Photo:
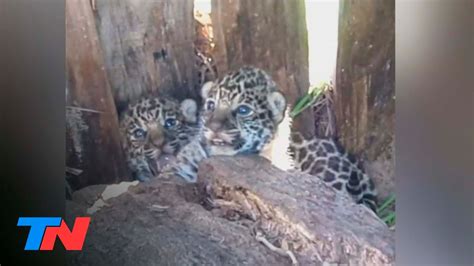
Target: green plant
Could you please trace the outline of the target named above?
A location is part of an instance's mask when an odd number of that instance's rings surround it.
[[[392,194],[388,197],[387,197],[377,210],[377,213],[380,218],[390,227],[394,226],[395,224],[396,217],[395,210],[395,196],[396,195]]]
[[[298,100],[293,109],[290,113],[290,117],[293,118],[300,114],[302,112],[307,108],[313,105],[316,101],[322,92],[323,92],[329,87],[327,83],[323,83],[321,84],[313,87],[309,89],[309,92],[299,100]]]

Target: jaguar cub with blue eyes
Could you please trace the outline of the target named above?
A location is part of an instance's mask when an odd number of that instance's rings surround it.
[[[208,82],[201,88],[201,95],[203,99],[203,109],[200,113],[200,131],[196,137],[178,153],[176,162],[164,170],[166,178],[177,174],[189,182],[196,182],[198,165],[202,159],[216,155],[227,155],[231,156],[241,154],[260,153],[266,145],[271,142],[278,125],[283,119],[286,106],[285,96],[277,90],[276,85],[268,75],[260,69],[245,67],[237,71],[226,75],[216,83]]]
[[[163,172],[163,177],[171,177],[177,175],[183,178],[188,182],[196,182],[199,162],[205,158],[218,155],[257,154],[270,160],[274,165],[283,170],[296,170],[313,175],[321,179],[337,190],[350,195],[355,202],[364,204],[374,211],[376,207],[376,192],[373,181],[364,173],[353,157],[346,153],[334,140],[316,138],[306,139],[297,133],[291,133],[291,122],[287,113],[288,106],[285,98],[269,75],[262,70],[252,67],[244,67],[234,72],[231,72],[215,82],[208,82],[202,87],[203,109],[200,113],[200,122],[199,133],[177,155],[177,161],[173,164],[168,165]]]
[[[128,108],[124,113],[120,121],[120,127],[122,138],[122,144],[126,154],[128,166],[131,171],[134,178],[140,181],[146,181],[157,175],[156,162],[158,158],[161,154],[175,154],[182,147],[189,142],[190,138],[194,135],[197,129],[197,106],[195,100],[187,99],[180,103],[173,99],[166,97],[157,97],[155,98],[144,98]]]

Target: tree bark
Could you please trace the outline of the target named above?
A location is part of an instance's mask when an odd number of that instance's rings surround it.
[[[105,183],[111,183],[123,180],[127,180],[129,175],[125,166],[123,153],[120,144],[117,113],[106,74],[100,46],[91,7],[89,1],[75,0],[67,0],[66,5],[66,52],[67,74],[66,100],[67,104],[66,110],[67,132],[66,138],[67,146],[67,166],[81,170],[72,181],[74,187],[79,188],[87,185]]]
[[[211,14],[214,34],[216,44],[215,51],[215,57],[219,74],[221,75],[245,65],[252,65],[263,69],[271,75],[286,96],[289,104],[294,105],[297,99],[307,93],[309,85],[308,60],[308,47],[304,0],[285,1],[273,0],[256,1],[252,0],[212,0],[212,10]],[[296,118],[293,124],[295,129],[308,136],[313,136],[314,129],[312,113],[308,110]]]
[[[98,186],[75,192],[74,201],[67,204],[66,217],[76,217],[80,215],[92,215],[89,233],[81,253],[71,253],[73,265],[97,264],[102,265],[133,264],[144,265],[290,265],[295,260],[301,265],[326,265],[322,263],[349,265],[390,265],[395,262],[394,233],[365,206],[357,205],[347,196],[338,192],[313,176],[299,173],[290,173],[279,170],[266,159],[259,157],[236,156],[232,157],[216,157],[205,160],[199,166],[198,184],[182,184],[178,181],[155,179],[148,183],[141,183],[116,198],[105,199],[107,206],[91,214],[86,214],[86,209],[92,205],[86,198],[98,199],[104,188]],[[211,206],[201,204],[212,194]]]
[[[115,100],[119,110],[125,108],[127,104],[145,95],[165,93],[180,99],[198,95],[193,87],[195,83],[195,73],[193,44],[194,36],[193,0],[170,1],[166,0],[117,0],[115,1],[97,1],[96,17],[98,22],[98,29],[104,53],[105,63]]]
[[[382,187],[381,195],[394,190],[393,174],[394,162],[393,158],[395,98],[395,5],[393,0],[383,1],[342,1],[340,6],[339,31],[339,43],[337,59],[336,88],[336,102],[335,100],[338,133],[344,146],[360,157],[378,165],[376,168],[382,168],[373,173],[375,179]]]

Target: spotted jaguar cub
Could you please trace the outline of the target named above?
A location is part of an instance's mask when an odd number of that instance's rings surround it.
[[[195,100],[187,99],[180,103],[173,99],[166,97],[157,97],[155,98],[143,98],[126,110],[120,120],[120,128],[122,140],[122,145],[125,151],[128,166],[131,171],[134,178],[140,181],[147,181],[158,174],[156,167],[156,161],[161,154],[174,154],[189,141],[191,137],[195,134],[197,126],[197,106]]]
[[[364,172],[361,167],[353,156],[345,151],[337,142],[332,139],[317,138],[305,139],[300,133],[292,133],[289,151],[295,163],[295,168],[302,172],[318,177],[339,191],[346,191],[358,203],[363,203],[375,212],[377,205],[377,195],[374,183]]]
[[[278,91],[276,86],[268,75],[260,69],[246,67],[225,76],[217,83],[208,82],[201,88],[201,95],[204,101],[203,108],[200,113],[200,127],[197,136],[177,154],[177,163],[170,165],[165,171],[167,176],[177,174],[189,182],[195,182],[197,177],[198,163],[203,159],[213,155],[228,155],[260,153],[266,145],[271,142],[278,125],[282,121],[286,103],[284,96]]]
[[[287,113],[287,103],[285,98],[269,75],[262,70],[252,67],[243,67],[237,71],[229,73],[215,83],[209,82],[204,85],[201,92],[204,102],[201,114],[200,131],[196,137],[177,154],[178,162],[165,170],[168,174],[172,173],[180,176],[189,182],[195,182],[197,177],[198,164],[201,160],[210,156],[219,155],[258,154],[269,159],[275,165],[284,170],[292,168],[314,175],[331,184],[335,189],[349,193],[356,202],[365,204],[374,210],[376,205],[376,193],[372,182],[346,153],[336,145],[334,141],[314,138],[308,140],[303,138],[298,134],[290,135],[290,124]]]

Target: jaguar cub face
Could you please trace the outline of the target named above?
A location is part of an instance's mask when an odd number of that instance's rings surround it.
[[[285,97],[277,89],[276,85],[267,73],[259,69],[251,67],[244,67],[235,72],[231,72],[225,76],[217,83],[209,82],[202,87],[201,94],[204,100],[204,104],[202,113],[204,138],[208,147],[210,155],[231,155],[251,153],[259,153],[267,143],[271,141],[277,129],[278,124],[282,121],[286,107]]]
[[[122,130],[124,134],[129,151],[133,153],[139,153],[145,151],[149,151],[154,152],[155,157],[162,153],[175,153],[179,135],[187,123],[192,123],[196,122],[196,114],[197,108],[195,100],[187,99],[180,103],[172,99],[162,97],[162,98],[143,99],[136,104],[130,107],[121,123]]]

